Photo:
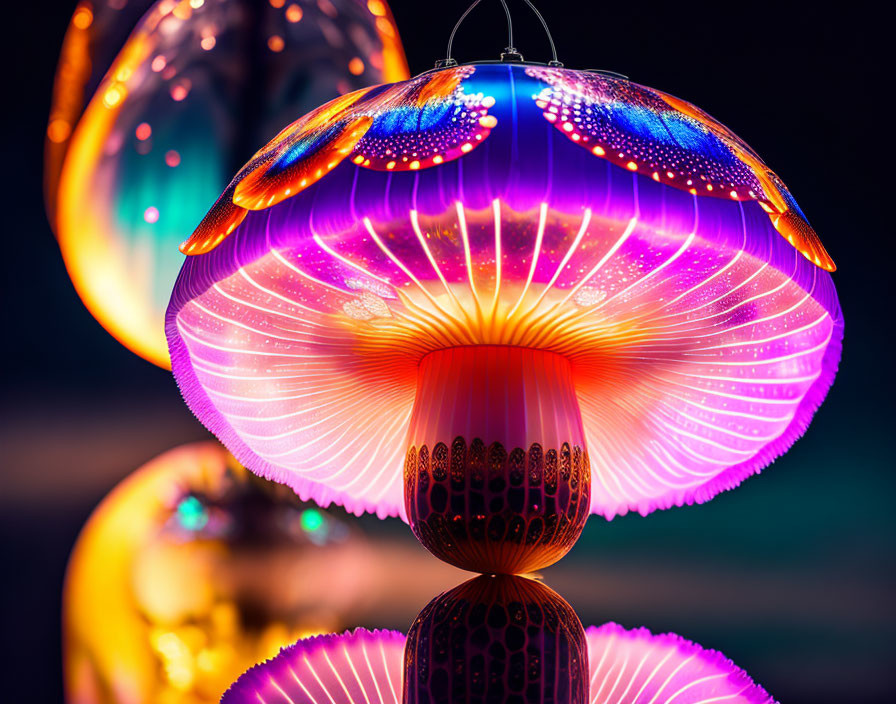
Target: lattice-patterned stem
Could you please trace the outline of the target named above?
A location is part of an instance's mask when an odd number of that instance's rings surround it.
[[[435,598],[420,613],[409,631],[405,651],[403,698],[405,704],[488,702],[516,702],[520,704],[542,704],[553,703],[584,704],[588,701],[589,681],[588,653],[583,628],[571,606],[561,597],[540,583],[524,578],[508,576],[489,577],[481,576]]]
[[[539,350],[500,346],[450,348],[429,355],[421,362],[405,467],[405,504],[411,527],[422,544],[440,559],[462,568],[478,572],[517,574],[543,568],[564,556],[579,537],[589,513],[591,475],[574,388],[570,361],[559,355]]]

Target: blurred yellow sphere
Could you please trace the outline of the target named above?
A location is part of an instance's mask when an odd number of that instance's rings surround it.
[[[161,455],[126,478],[99,504],[78,538],[67,570],[63,607],[64,655],[66,693],[69,704],[193,704],[216,702],[232,681],[250,666],[276,654],[282,646],[312,634],[344,629],[349,610],[356,610],[370,597],[358,577],[372,567],[373,557],[362,534],[328,512],[299,500],[288,488],[259,479],[239,466],[221,446],[211,442],[184,446]]]

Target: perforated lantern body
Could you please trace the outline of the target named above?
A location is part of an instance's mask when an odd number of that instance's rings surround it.
[[[287,128],[240,172],[183,249],[189,255],[172,297],[166,321],[174,371],[188,404],[248,467],[292,486],[304,498],[407,519],[432,550],[462,566],[484,569],[473,553],[485,554],[495,572],[538,568],[561,557],[581,529],[580,504],[605,517],[707,500],[770,463],[804,431],[833,380],[840,353],[842,317],[829,271],[833,264],[780,180],[738,138],[692,105],[620,78],[536,66],[481,64],[433,72],[402,83],[362,90],[322,107]],[[487,497],[489,457],[502,481]],[[569,532],[548,529],[549,515],[567,517]],[[544,508],[564,481],[565,499]]]

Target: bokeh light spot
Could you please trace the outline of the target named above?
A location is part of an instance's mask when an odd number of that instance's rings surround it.
[[[188,496],[181,500],[177,507],[177,517],[180,524],[183,528],[193,531],[202,529],[208,523],[208,511],[201,501],[196,496]]]
[[[364,72],[365,67],[364,63],[359,57],[355,57],[351,59],[348,65],[349,71],[354,75],[359,75]]]

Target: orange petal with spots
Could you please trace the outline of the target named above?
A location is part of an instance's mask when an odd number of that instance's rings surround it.
[[[825,249],[814,229],[801,217],[794,210],[788,210],[781,214],[769,214],[772,222],[777,231],[782,235],[804,256],[822,269],[832,272],[836,270],[836,265]]]
[[[222,194],[200,223],[189,239],[180,245],[180,251],[189,256],[203,254],[212,250],[234,231],[246,216],[247,210],[234,204],[232,198],[234,188],[231,186]]]
[[[299,159],[278,173],[271,174],[271,166],[280,154],[273,155],[243,177],[237,185],[232,200],[237,206],[251,210],[261,210],[272,206],[300,192],[317,181],[342,162],[369,128],[373,118],[368,116],[354,117],[346,124],[340,134],[316,151],[303,158]]]

